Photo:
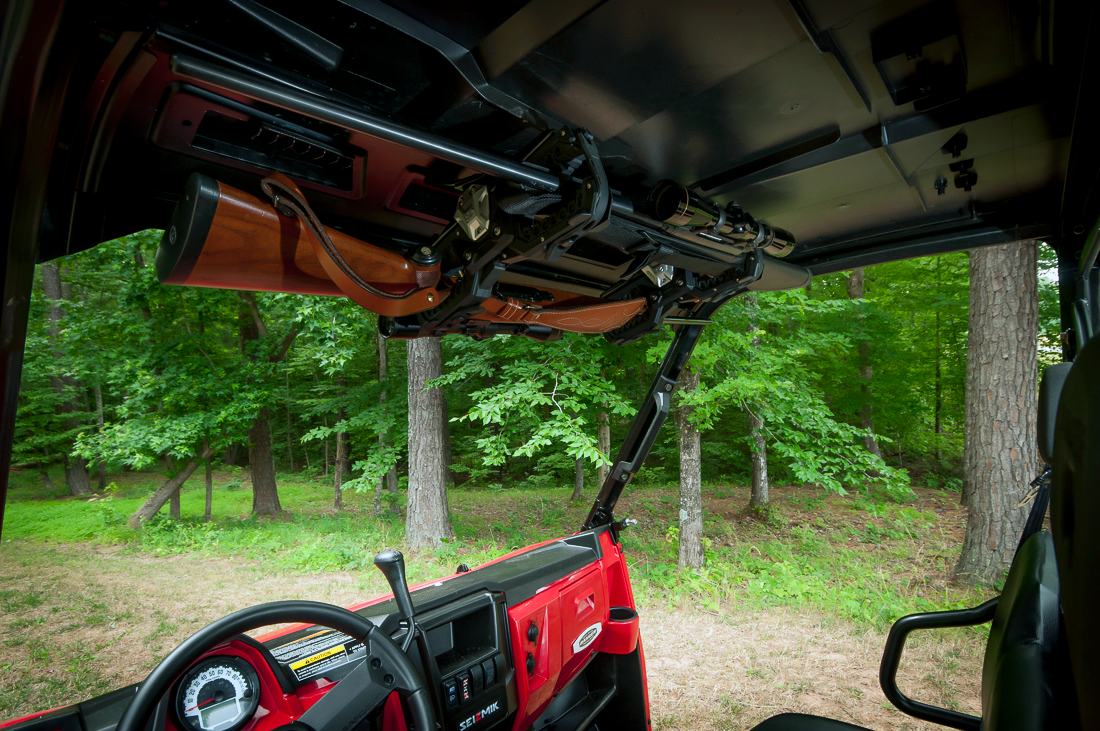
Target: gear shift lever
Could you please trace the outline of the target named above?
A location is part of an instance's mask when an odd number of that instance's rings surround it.
[[[403,555],[399,551],[392,549],[386,549],[375,556],[373,561],[386,578],[396,602],[402,618],[406,620],[408,630],[401,650],[407,650],[416,631],[411,598],[407,583]]]

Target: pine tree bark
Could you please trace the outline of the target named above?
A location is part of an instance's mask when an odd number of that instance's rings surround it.
[[[127,522],[129,528],[138,529],[158,512],[173,494],[177,494],[180,488],[197,468],[200,462],[209,458],[213,452],[208,446],[204,446],[200,454],[188,462],[181,471],[158,488],[135,513],[131,515]]]
[[[446,468],[443,461],[443,395],[438,388],[425,389],[426,382],[439,377],[442,369],[440,339],[432,337],[408,340],[409,460],[408,505],[406,520],[406,544],[415,549],[435,548],[454,536],[450,525],[446,495]]]
[[[858,368],[862,401],[860,412],[860,427],[868,432],[863,437],[866,450],[875,456],[882,457],[881,450],[873,434],[874,425],[873,418],[873,367],[871,362],[869,344],[861,338],[857,346]],[[849,300],[864,300],[864,268],[853,269],[847,280],[846,287]],[[857,325],[857,337],[863,333],[862,327]],[[857,314],[857,323],[862,321],[865,315]]]
[[[47,262],[41,266],[44,294],[51,302],[49,317],[51,321],[50,338],[54,348],[54,356],[60,360],[63,356],[58,343],[62,313],[60,302],[64,299],[60,272],[55,262]],[[70,457],[66,450],[63,455],[66,483],[72,495],[84,495],[91,494],[92,490],[87,468],[87,461],[81,456]],[[80,407],[74,396],[62,401],[58,409],[62,415],[67,415],[64,421],[68,430],[77,430],[80,426],[78,415]],[[70,375],[50,375],[51,385],[56,393],[63,396],[67,391],[71,394],[75,393],[76,385]]]
[[[597,414],[597,449],[610,460],[610,426],[608,413],[602,411]],[[601,463],[597,467],[597,488],[602,489],[603,484],[607,477],[609,470],[609,464]]]
[[[1036,442],[1038,301],[1037,290],[1037,251],[1033,241],[976,249],[970,253],[969,325],[965,401],[964,493],[968,510],[967,528],[961,557],[952,576],[962,582],[992,585],[1002,578],[1013,557],[1027,513],[1027,507],[1016,507],[1039,467]]]
[[[703,536],[703,518],[701,488],[701,435],[692,419],[694,408],[681,403],[677,412],[679,431],[680,470],[679,491],[679,531],[678,564],[681,568],[700,568],[704,563]],[[700,380],[698,372],[686,367],[681,373],[680,384],[681,395],[688,395],[698,387]]]
[[[380,480],[375,492],[374,516],[379,516],[383,511],[383,491],[389,492],[393,496],[388,509],[395,515],[400,513],[396,497],[398,493],[398,481],[396,465],[393,465]],[[388,390],[386,386],[388,375],[388,352],[385,338],[378,332],[376,336],[376,341],[378,357],[378,382],[384,385],[380,393],[380,402],[384,409],[388,398]],[[387,446],[387,433],[383,431],[378,434],[378,441],[380,449],[384,451]]]
[[[770,507],[766,438],[763,420],[750,409],[749,414],[750,435],[753,443],[753,451],[751,456],[752,476],[749,505],[747,509],[749,513],[761,518],[765,517]],[[756,312],[758,305],[758,298],[755,293],[745,294],[745,304],[749,321],[747,331],[751,334],[757,333],[759,329],[756,324]],[[750,341],[751,347],[758,350],[761,346],[761,339],[757,334]]]

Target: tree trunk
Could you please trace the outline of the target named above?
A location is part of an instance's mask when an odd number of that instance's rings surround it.
[[[750,500],[748,507],[749,512],[761,518],[766,517],[770,507],[768,470],[767,461],[767,451],[763,420],[755,414],[750,412],[749,417],[753,449],[751,458],[752,470],[752,478]]]
[[[204,460],[205,466],[205,507],[204,518],[205,522],[210,522],[212,518],[212,505],[213,493],[212,470],[212,463],[209,457]]]
[[[600,411],[597,416],[597,446],[599,451],[609,459],[610,457],[610,431],[609,416],[606,412]],[[602,489],[603,484],[607,477],[609,469],[609,465],[601,462],[597,467],[597,489]]]
[[[104,412],[102,390],[100,384],[95,384],[94,389],[96,408],[97,432],[102,440],[104,426]],[[98,489],[101,493],[107,488],[107,475],[104,461],[101,454],[96,460],[98,475]]]
[[[753,443],[751,459],[752,471],[752,480],[749,505],[747,511],[759,518],[765,518],[770,507],[766,439],[763,420],[749,408],[750,435]],[[756,310],[758,306],[758,298],[755,293],[745,294],[745,304],[749,320],[748,331],[752,335],[758,332],[756,324]],[[755,334],[750,343],[752,348],[759,350],[761,346],[761,338]]]
[[[295,472],[292,431],[291,402],[289,374],[289,370],[285,371],[286,395],[286,435],[288,458],[289,468],[291,472]]]
[[[860,337],[857,347],[858,368],[862,398],[860,413],[860,427],[868,432],[863,438],[866,450],[881,459],[882,453],[873,433],[873,390],[871,385],[873,378],[873,368],[870,357],[869,344]],[[846,289],[850,300],[864,300],[864,269],[860,267],[853,270],[847,280]],[[863,331],[861,326],[857,326],[857,338],[862,335]],[[864,315],[857,313],[857,324],[862,322]]]
[[[933,458],[938,464],[940,457],[940,443],[938,435],[942,433],[942,379],[940,329],[940,317],[938,311],[935,315],[935,345],[936,351],[934,369],[934,434],[938,436],[934,437],[933,452]]]
[[[177,520],[181,519],[180,490],[178,489],[170,495],[169,504],[170,507],[169,514],[170,519]]]
[[[1037,298],[1037,255],[1035,243],[1028,242],[976,249],[970,253],[969,333],[966,372],[964,469],[964,493],[969,513],[962,555],[952,574],[959,581],[991,585],[1000,580],[1011,561],[1027,515],[1027,507],[1016,507],[1039,467],[1036,444],[1038,303]]]
[[[680,465],[679,537],[678,564],[681,568],[698,568],[703,565],[704,555],[702,542],[703,534],[703,521],[701,487],[701,435],[691,418],[694,408],[681,404],[677,412],[679,431]],[[682,396],[693,392],[700,383],[698,372],[686,367],[681,373],[680,388]]]
[[[934,429],[933,458],[938,466],[940,459],[940,439],[938,435],[943,434],[942,423],[943,389],[942,378],[942,357],[941,334],[941,324],[939,311],[937,310],[934,317],[935,327],[934,399]],[[936,275],[935,285],[938,291],[941,285],[940,268],[942,258],[937,257],[935,265]]]
[[[343,508],[342,493],[342,485],[345,478],[348,460],[347,455],[347,434],[342,431],[337,431],[335,436],[336,442],[336,453],[334,469],[334,509],[339,510]],[[337,413],[337,429],[345,418],[345,411],[342,406]]]
[[[252,513],[258,515],[275,515],[282,512],[278,494],[270,436],[267,410],[262,408],[249,431],[249,457],[253,495]]]
[[[427,337],[408,341],[409,460],[408,504],[406,522],[406,543],[413,548],[431,548],[440,546],[444,540],[453,539],[453,531],[450,524],[445,490],[446,468],[443,462],[443,395],[438,388],[425,389],[425,383],[442,375],[441,346],[439,338]]]
[[[392,466],[380,480],[375,493],[374,515],[379,516],[383,510],[382,499],[384,490],[394,495],[390,502],[389,509],[394,514],[400,513],[396,498],[398,491],[398,482],[396,466]],[[385,385],[388,377],[388,353],[385,337],[384,339],[379,331],[376,335],[376,341],[378,357],[378,380],[383,386],[380,395],[380,401],[384,409],[388,396],[388,390]],[[387,446],[387,434],[383,431],[378,434],[379,448],[384,451]]]
[[[209,459],[213,451],[206,446],[200,455],[190,460],[184,468],[155,491],[136,512],[131,515],[127,522],[128,527],[137,529],[154,516],[173,494],[178,494],[178,490],[197,468],[201,460]]]
[[[60,329],[59,323],[62,317],[60,302],[64,299],[60,273],[56,262],[47,262],[41,266],[44,294],[51,302],[49,317],[51,321],[50,338],[54,348],[54,355],[60,362],[63,357],[58,341]],[[66,483],[72,495],[86,495],[92,492],[91,484],[87,469],[87,462],[82,456],[69,457],[66,450],[64,454],[64,460]],[[74,396],[62,401],[58,408],[61,414],[68,415],[65,421],[66,429],[75,430],[81,426],[77,413],[81,410]],[[62,396],[68,391],[74,394],[76,385],[71,377],[52,375],[50,379],[54,392]]]
[[[90,478],[87,469],[87,462],[83,457],[77,456],[73,457],[65,456],[65,474],[66,482],[72,495],[87,495],[92,493]]]
[[[570,499],[573,500],[577,500],[581,499],[584,487],[584,462],[583,458],[576,458],[575,478],[574,489]]]
[[[253,492],[253,515],[275,515],[281,512],[271,442],[268,411],[265,407],[257,415],[249,432],[249,459]],[[251,358],[245,344],[269,334],[252,292],[238,292],[237,296],[245,303],[247,310],[237,312],[242,354]],[[264,359],[269,363],[276,363],[285,358],[298,332],[296,324],[288,332],[277,349]]]

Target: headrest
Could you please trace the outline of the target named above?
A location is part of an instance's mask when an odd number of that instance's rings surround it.
[[[1048,464],[1052,464],[1053,460],[1055,437],[1055,427],[1058,410],[1058,405],[1066,379],[1072,367],[1073,363],[1058,363],[1047,368],[1044,372],[1041,379],[1038,396],[1038,421],[1037,425],[1038,451],[1041,458]]]
[[[1066,634],[1078,697],[1082,729],[1100,729],[1100,637],[1100,622],[1096,621],[1100,598],[1100,449],[1100,351],[1100,336],[1091,339],[1079,353],[1065,381],[1058,408],[1052,466],[1051,520],[1060,577]]]

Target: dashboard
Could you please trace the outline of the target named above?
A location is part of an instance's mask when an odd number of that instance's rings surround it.
[[[522,549],[481,567],[410,589],[420,633],[405,652],[429,689],[438,719],[446,731],[469,731],[494,728],[588,728],[605,719],[633,719],[631,725],[648,723],[649,715],[637,615],[621,548],[606,527]],[[255,639],[241,634],[211,649],[176,680],[148,726],[151,731],[269,731],[292,724],[368,657],[364,643],[335,629],[298,624]],[[130,686],[75,705],[3,725],[17,731],[113,731],[138,686]],[[350,607],[402,644],[408,631],[391,596]],[[362,722],[355,731],[410,728],[397,693],[391,693],[380,711]]]

